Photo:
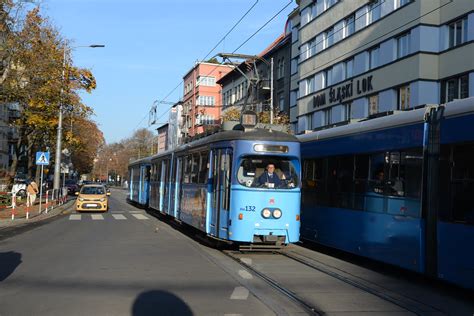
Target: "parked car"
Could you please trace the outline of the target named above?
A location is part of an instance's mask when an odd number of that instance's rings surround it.
[[[76,181],[71,179],[65,181],[65,184],[67,188],[69,196],[70,195],[74,195],[79,189],[79,187]]]

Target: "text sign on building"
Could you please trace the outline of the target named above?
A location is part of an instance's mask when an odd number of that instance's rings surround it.
[[[321,93],[314,96],[313,107],[320,107],[325,105],[328,103],[334,103],[336,102],[341,103],[350,98],[364,94],[373,90],[372,80],[373,76],[372,75],[359,79],[353,80],[341,85],[333,87]]]
[[[47,152],[36,152],[36,165],[49,165],[50,156],[49,154],[51,153]]]

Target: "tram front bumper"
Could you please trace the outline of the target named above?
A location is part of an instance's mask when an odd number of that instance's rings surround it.
[[[287,230],[263,229],[256,229],[254,230],[253,239],[253,243],[278,244],[285,244],[289,242],[290,240],[289,235]]]

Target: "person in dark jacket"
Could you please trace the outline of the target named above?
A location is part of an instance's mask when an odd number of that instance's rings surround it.
[[[279,177],[275,172],[275,166],[273,163],[269,163],[266,168],[266,169],[262,175],[258,178],[257,183],[260,186],[268,187],[269,188],[273,188],[280,187],[282,183],[281,179]]]

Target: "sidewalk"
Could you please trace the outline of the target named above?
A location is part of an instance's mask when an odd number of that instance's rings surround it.
[[[47,206],[42,200],[41,210],[41,214],[39,211],[39,203],[38,199],[33,206],[29,208],[26,207],[26,204],[22,204],[15,207],[14,214],[14,218],[12,221],[12,208],[0,208],[0,229],[7,227],[11,227],[31,222],[35,222],[55,216],[61,213],[66,211],[74,205],[75,197],[69,197],[67,201],[63,204],[57,203],[52,204],[50,201]],[[27,212],[29,212],[29,217],[27,220]],[[46,212],[46,207],[49,209]]]

